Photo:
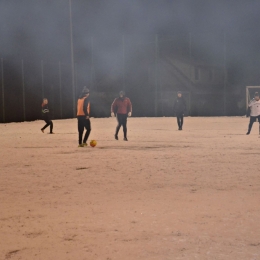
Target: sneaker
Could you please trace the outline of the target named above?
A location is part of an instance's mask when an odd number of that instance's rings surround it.
[[[41,129],[42,133],[44,133],[44,131],[45,130]]]
[[[116,135],[115,134],[115,139],[118,140],[118,136]]]
[[[124,141],[128,141],[129,140],[125,137],[124,136]]]
[[[85,147],[89,145],[87,143],[83,143],[84,148]]]
[[[83,144],[79,144],[78,147],[84,147],[84,145]]]
[[[50,132],[50,134],[54,134],[54,132]]]
[[[250,133],[251,132],[247,132],[246,135],[249,135]]]

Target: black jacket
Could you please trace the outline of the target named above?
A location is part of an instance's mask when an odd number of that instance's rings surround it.
[[[174,110],[175,114],[183,114],[186,110],[186,103],[183,97],[177,97],[177,98],[174,103]]]
[[[42,104],[42,112],[41,110],[42,114],[42,118],[45,120],[49,120],[50,118],[50,111],[48,107],[48,104]]]

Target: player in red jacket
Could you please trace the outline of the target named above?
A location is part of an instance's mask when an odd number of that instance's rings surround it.
[[[127,136],[127,117],[132,115],[132,106],[131,102],[129,98],[125,97],[125,93],[124,91],[120,91],[119,93],[119,97],[114,100],[111,106],[111,115],[112,117],[116,115],[118,123],[115,134],[115,139],[118,140],[118,133],[121,127],[122,125],[123,127],[124,137],[124,141],[128,141]]]

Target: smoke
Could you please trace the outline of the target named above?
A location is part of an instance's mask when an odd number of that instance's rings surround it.
[[[71,0],[72,6],[72,15],[74,54],[77,93],[85,84],[94,90],[103,91],[109,90],[115,93],[120,89],[126,88],[130,93],[136,91],[142,95],[153,88],[155,83],[156,61],[156,50],[161,60],[163,56],[175,57],[179,55],[187,61],[190,57],[196,61],[222,67],[224,63],[231,72],[232,82],[238,82],[241,78],[241,67],[260,67],[260,59],[259,45],[260,37],[258,27],[260,20],[258,13],[260,2],[255,0],[243,1],[233,1],[179,0],[175,1],[167,0]],[[71,60],[69,0],[1,0],[0,5],[0,56],[9,60],[18,60],[22,59],[26,62],[37,64],[38,74],[34,74],[35,80],[40,85],[42,81],[41,76],[41,60],[45,65],[44,70],[49,79],[47,88],[58,83],[57,74],[59,61],[64,64],[63,81],[68,86],[63,88],[67,96],[71,95],[70,88],[71,81],[70,74],[70,64]],[[156,35],[158,35],[158,51],[156,48]],[[15,68],[12,73],[17,73]]]
[[[3,0],[1,3],[0,13],[1,33],[1,47],[0,51],[2,56],[22,57],[25,59],[47,59],[54,59],[67,57],[67,54],[69,46],[69,35],[68,31],[69,23],[65,13],[68,11],[64,1],[27,1],[23,0],[19,1],[11,0]]]
[[[79,64],[87,63],[95,47],[96,57],[100,64],[102,70],[109,67],[120,64],[115,57],[119,57],[122,52],[122,35],[138,42],[140,38],[150,41],[151,35],[158,34],[162,35],[169,34],[193,34],[194,45],[201,46],[202,50],[210,55],[224,43],[220,33],[226,33],[227,40],[230,44],[230,56],[246,56],[255,57],[255,53],[259,39],[258,29],[259,19],[258,12],[260,5],[259,1],[173,1],[163,0],[159,1],[149,0],[123,0],[119,1],[111,0],[106,1],[102,0],[89,1],[77,0],[72,0],[72,11],[75,60]],[[1,41],[0,50],[1,56],[23,57],[27,59],[41,59],[70,61],[69,1],[63,0],[48,0],[44,1],[34,0],[2,0],[0,4]],[[91,37],[97,38],[93,47],[91,43]],[[129,52],[129,56],[134,54]]]

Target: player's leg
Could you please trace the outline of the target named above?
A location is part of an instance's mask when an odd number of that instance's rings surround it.
[[[44,127],[42,128],[41,129],[42,132],[44,132],[44,131],[50,124],[48,119],[43,119],[45,122],[46,123]]]
[[[180,130],[181,126],[180,115],[178,114],[177,113],[176,118],[177,118],[178,130]]]
[[[85,123],[84,127],[86,128],[86,132],[83,140],[83,144],[86,144],[87,141],[91,131],[91,126],[90,119],[85,119]]]
[[[250,116],[250,119],[248,129],[247,135],[249,135],[251,131],[253,124],[256,120],[256,117]]]
[[[84,130],[84,118],[78,117],[78,142],[80,147],[82,144],[82,138]]]
[[[124,140],[127,141],[128,141],[127,136],[127,114],[123,115],[122,116],[122,123],[124,135]]]
[[[184,118],[182,113],[180,116],[180,130],[182,130],[182,129]]]
[[[259,129],[259,136],[260,134],[260,114],[258,117]]]
[[[53,134],[53,123],[50,119],[49,123],[50,125],[50,133]]]
[[[118,124],[116,128],[115,135],[115,139],[118,140],[118,133],[121,127],[122,123],[122,115],[121,114],[117,114],[117,118]]]

